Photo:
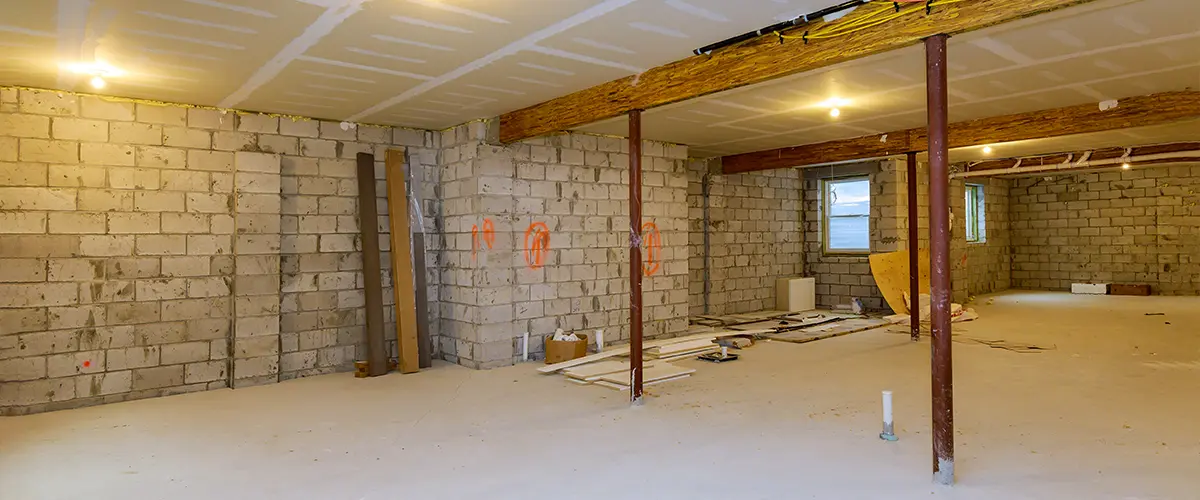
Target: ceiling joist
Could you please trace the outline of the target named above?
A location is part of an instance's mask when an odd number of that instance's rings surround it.
[[[1093,103],[952,123],[949,127],[949,148],[957,148],[1106,131],[1171,123],[1200,117],[1200,90],[1161,93],[1118,100],[1116,106],[1110,108]],[[926,150],[928,138],[925,127],[869,136],[727,156],[722,158],[722,171],[726,174],[864,160]]]
[[[934,0],[931,14],[912,14],[894,22],[876,23],[881,7],[891,8],[893,2],[874,2],[832,22],[819,21],[791,33],[799,36],[805,31],[839,33],[836,38],[782,41],[778,36],[768,35],[706,55],[696,56],[653,68],[643,73],[616,80],[502,115],[500,119],[500,140],[507,143],[551,133],[618,116],[636,109],[642,110],[767,81],[913,45],[932,35],[962,33],[1092,1],[1088,0],[976,0],[956,2]],[[904,9],[926,10],[926,2],[917,4],[902,4]],[[854,29],[839,29],[838,26],[860,26]]]

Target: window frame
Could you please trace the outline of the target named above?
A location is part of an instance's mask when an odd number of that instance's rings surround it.
[[[965,205],[964,226],[964,238],[968,244],[982,244],[987,242],[986,231],[986,185],[966,183],[964,201]]]
[[[870,175],[855,175],[821,179],[821,187],[822,205],[821,212],[822,234],[822,247],[824,255],[839,255],[862,256],[871,254],[870,230],[871,226],[870,214],[871,200],[868,201],[868,211],[866,215],[843,216],[832,216],[830,208],[831,201],[830,188],[834,185],[853,182],[866,182],[868,187],[868,196],[870,196]],[[863,249],[838,249],[830,248],[830,222],[835,217],[840,218],[863,217],[867,218],[868,247]]]

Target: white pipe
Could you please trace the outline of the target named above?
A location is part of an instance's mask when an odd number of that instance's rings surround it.
[[[1152,161],[1175,159],[1200,158],[1200,150],[1152,154],[1131,157],[1125,156],[1116,158],[1092,161],[1085,159],[1078,162],[1049,165],[1043,165],[984,170],[972,172],[963,172],[952,174],[950,178],[961,178],[1025,173],[1046,172],[1068,169],[1073,169],[1095,167]]]
[[[882,394],[883,424],[883,430],[879,438],[890,441],[895,441],[893,418],[892,391],[884,390]]]
[[[596,342],[596,352],[598,353],[603,351],[604,344],[603,337],[603,330],[598,328],[595,332]]]
[[[523,337],[522,350],[522,361],[529,361],[529,332],[525,332]]]

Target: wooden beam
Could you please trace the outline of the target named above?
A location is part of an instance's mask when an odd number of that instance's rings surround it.
[[[405,154],[403,149],[388,149],[385,162],[391,244],[390,248],[396,315],[399,367],[400,373],[411,373],[419,371],[418,335],[416,323],[416,311],[414,281],[412,264],[411,239],[406,185],[404,173]]]
[[[1178,91],[1120,99],[1116,108],[1103,110],[1095,103],[993,117],[954,123],[949,126],[949,147],[954,148],[1114,130],[1135,127],[1165,124],[1200,117],[1200,91]],[[785,148],[726,156],[721,159],[723,173],[727,174],[878,158],[928,149],[928,135],[924,127],[874,135]]]
[[[366,332],[369,376],[379,376],[388,373],[388,356],[384,334],[383,297],[381,281],[381,270],[376,197],[374,155],[370,153],[358,153],[356,157],[357,177],[359,196],[358,202],[362,249],[366,319]]]
[[[924,38],[938,34],[958,34],[1095,0],[972,0],[941,5],[936,0],[931,14],[925,15],[926,3],[901,5],[914,12],[893,21],[870,25],[881,9],[892,10],[892,2],[878,2],[865,5],[837,20],[830,22],[819,21],[795,30],[793,36],[862,22],[868,27],[831,39],[789,40],[781,44],[779,37],[768,35],[706,55],[694,56],[502,115],[500,119],[500,140],[507,143],[538,136],[618,116],[636,109],[647,109],[825,67],[917,44]]]

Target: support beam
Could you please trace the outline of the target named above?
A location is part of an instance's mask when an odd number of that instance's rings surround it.
[[[1178,91],[1119,99],[1117,107],[1104,111],[1095,103],[999,116],[955,123],[948,126],[949,148],[956,148],[1097,132],[1173,123],[1200,117],[1200,91]],[[728,174],[879,158],[928,149],[928,134],[925,128],[915,128],[855,138],[727,156],[721,159],[723,173]]]
[[[954,446],[951,338],[951,296],[949,202],[948,115],[946,35],[937,35],[926,39],[928,129],[930,133],[929,144],[930,183],[931,317],[932,333],[931,350],[933,461],[933,474],[935,482],[948,485],[954,482]]]
[[[958,173],[952,174],[951,178],[958,178],[1036,173],[1043,172],[1067,172],[1112,167],[1128,164],[1132,167],[1142,165],[1151,165],[1167,163],[1183,163],[1200,162],[1200,142],[1180,142],[1145,146],[1127,147],[1112,147],[1094,150],[989,160],[961,165]]]
[[[831,29],[861,23],[864,27],[835,38],[787,41],[781,45],[779,38],[771,34],[706,55],[691,57],[503,115],[500,119],[500,140],[507,143],[559,131],[618,116],[633,110],[642,110],[784,77],[914,45],[926,37],[940,33],[957,34],[1011,21],[1095,0],[973,0],[969,2],[951,2],[933,0],[931,14],[925,15],[926,3],[900,5],[911,14],[888,22],[874,22],[893,8],[892,2],[872,2],[834,21],[817,21],[792,32],[796,36],[809,32],[829,33]]]
[[[629,145],[630,233],[630,342],[631,404],[640,406],[643,396],[643,301],[642,286],[643,266],[641,253],[642,171],[641,110],[631,110],[629,114]]]
[[[909,152],[906,156],[907,177],[906,182],[908,198],[908,244],[910,271],[910,298],[909,305],[911,336],[911,341],[916,342],[920,340],[920,280],[919,257],[919,205],[917,186],[917,161],[915,152]]]

